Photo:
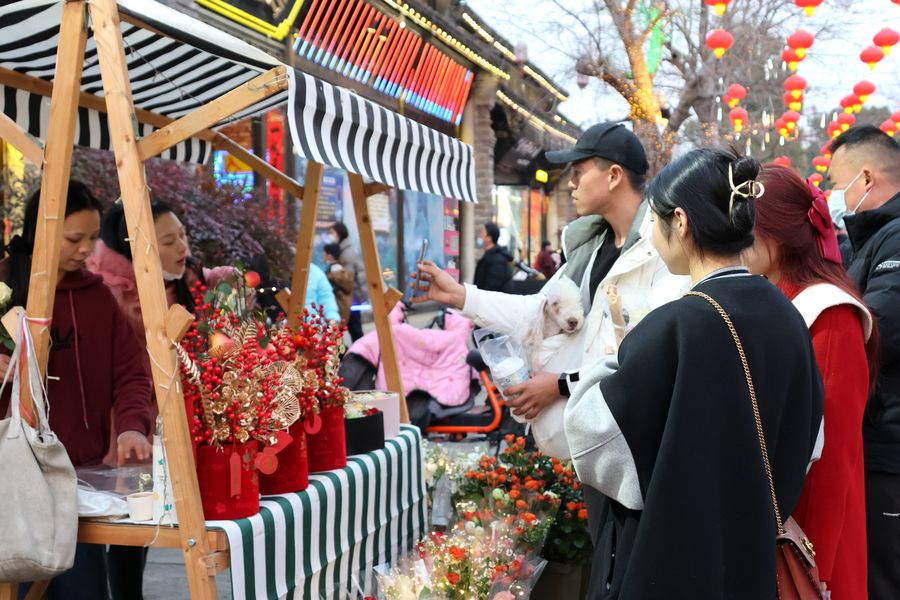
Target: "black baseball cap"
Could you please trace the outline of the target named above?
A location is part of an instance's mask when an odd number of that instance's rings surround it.
[[[570,163],[593,157],[603,158],[628,169],[639,175],[645,174],[648,170],[649,166],[644,148],[635,134],[621,123],[611,122],[606,122],[591,126],[580,137],[573,148],[569,150],[546,152],[546,158],[550,163],[559,164]]]

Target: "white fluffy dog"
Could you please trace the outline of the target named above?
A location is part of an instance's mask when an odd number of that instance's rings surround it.
[[[522,339],[522,343],[529,355],[534,356],[545,339],[560,334],[572,334],[580,329],[584,321],[584,313],[581,298],[581,290],[569,277],[562,275],[546,293],[546,297],[542,305],[540,314],[530,324]]]

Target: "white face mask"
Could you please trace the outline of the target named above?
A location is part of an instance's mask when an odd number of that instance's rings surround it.
[[[828,207],[832,221],[837,229],[844,229],[843,219],[847,212],[844,197],[843,190],[836,194],[833,189],[828,200]]]
[[[852,210],[846,210],[846,205],[845,194],[847,189],[852,186],[855,182],[863,173],[862,169],[843,189],[832,189],[831,196],[829,202],[829,208],[840,206],[844,207],[846,212],[841,216],[847,216],[854,215],[858,209],[867,198],[871,190],[867,191],[862,197]]]

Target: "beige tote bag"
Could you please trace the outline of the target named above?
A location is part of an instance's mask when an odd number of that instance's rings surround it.
[[[46,395],[36,360],[33,343],[24,318],[20,318],[18,326],[18,341],[0,390],[6,387],[10,371],[13,375],[10,417],[0,421],[0,478],[4,488],[0,496],[0,582],[22,582],[49,579],[71,568],[74,560],[78,523],[76,474],[65,449],[49,426]],[[20,416],[20,364],[23,360],[28,370],[28,381],[34,403],[37,423],[34,429]]]

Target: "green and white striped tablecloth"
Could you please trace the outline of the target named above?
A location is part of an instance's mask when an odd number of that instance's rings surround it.
[[[406,552],[423,534],[426,524],[425,484],[420,432],[416,427],[402,424],[400,436],[387,440],[384,450],[349,457],[346,468],[310,476],[310,485],[304,492],[263,497],[260,513],[249,518],[232,521],[209,521],[208,525],[222,528],[228,536],[234,599],[240,600],[292,598],[307,599],[342,597],[353,578],[369,575],[373,567]]]

